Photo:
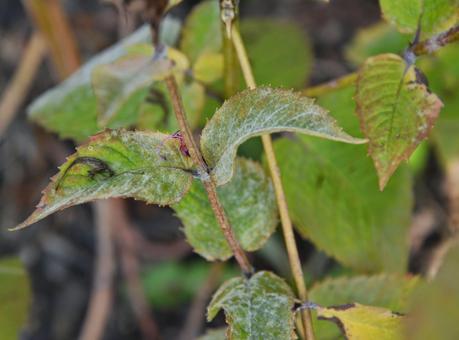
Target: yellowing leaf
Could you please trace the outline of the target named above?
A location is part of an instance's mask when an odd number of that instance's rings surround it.
[[[203,130],[201,140],[201,147],[205,160],[212,170],[211,174],[215,179],[218,185],[222,185],[232,179],[234,160],[238,146],[249,138],[263,134],[284,131],[293,131],[329,139],[351,143],[364,143],[365,140],[354,138],[345,133],[328,114],[326,110],[314,104],[314,100],[288,90],[261,87],[254,90],[245,90],[226,101],[214,115]]]
[[[294,302],[294,297],[290,288],[283,279],[270,272],[263,271],[255,274],[249,280],[241,277],[231,279],[223,284],[214,295],[208,307],[207,314],[208,321],[213,320],[221,308],[225,311],[226,319],[229,326],[227,332],[227,340],[250,340],[254,339],[273,340],[285,340],[294,339],[293,316],[292,310]]]
[[[59,172],[44,191],[42,198],[36,210],[22,223],[14,229],[19,229],[27,226],[59,210],[75,205],[98,199],[104,199],[114,197],[131,197],[153,203],[164,205],[175,203],[186,193],[191,185],[192,179],[191,171],[192,167],[190,158],[181,154],[179,142],[167,135],[159,133],[118,131],[108,131],[92,137],[89,143],[78,148],[76,153],[70,156],[60,168]]]
[[[396,314],[384,308],[378,307],[367,306],[356,303],[351,304],[326,308],[327,307],[316,306],[318,320],[327,320],[337,323],[348,340],[401,340],[403,339],[402,318],[401,314]]]
[[[218,53],[204,53],[199,56],[193,67],[193,72],[194,78],[206,84],[212,83],[221,78],[223,74],[223,55]]]
[[[233,178],[225,185],[218,188],[218,195],[230,221],[236,237],[244,250],[253,251],[261,248],[275,229],[278,221],[277,216],[277,208],[272,183],[258,164],[249,160],[238,158],[236,162],[237,166]],[[233,254],[215,218],[203,186],[200,182],[195,181],[189,193],[177,204],[172,207],[184,224],[184,231],[189,242],[197,253],[209,260],[225,260]]]
[[[396,26],[402,33],[414,33],[417,28],[420,17],[421,33],[426,34],[436,33],[445,29],[450,25],[452,26],[458,18],[459,10],[459,0],[380,0],[381,8],[385,19]]]
[[[405,62],[399,56],[391,54],[384,54],[368,59],[359,72],[356,93],[357,113],[360,120],[362,131],[369,140],[369,152],[374,162],[379,178],[379,185],[381,190],[385,187],[386,183],[402,161],[408,159],[419,143],[428,136],[443,104],[436,95],[429,92],[426,85],[420,81],[417,71],[413,66],[409,68],[404,78]]]

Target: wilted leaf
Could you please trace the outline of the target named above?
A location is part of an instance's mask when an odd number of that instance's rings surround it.
[[[418,286],[419,280],[417,277],[397,275],[382,274],[380,275],[331,278],[314,285],[310,291],[308,299],[322,306],[332,306],[348,304],[354,302],[362,304],[386,308],[395,311],[405,313],[409,299],[414,290]],[[338,326],[331,323],[319,321],[314,323],[314,327],[316,335],[319,340],[326,339],[334,339],[339,338],[340,330]]]
[[[175,203],[188,191],[192,181],[192,176],[189,170],[192,168],[190,158],[181,154],[178,141],[166,135],[158,133],[117,131],[108,131],[92,137],[89,143],[78,148],[76,153],[70,156],[45,190],[38,206],[32,215],[14,229],[23,228],[59,210],[75,205],[98,199],[104,199],[112,197],[131,197],[153,203],[163,205]]]
[[[406,272],[408,256],[407,231],[410,224],[413,201],[411,177],[407,167],[402,166],[382,193],[377,188],[377,177],[364,145],[350,145],[304,136],[296,140],[280,139],[274,143],[290,212],[296,228],[302,236],[311,240],[315,245],[347,266],[362,272]],[[359,122],[354,113],[355,106],[352,97],[355,87],[349,87],[319,98],[318,103],[329,110],[340,126],[353,135],[359,136]]]
[[[459,315],[459,311],[458,307],[459,303],[459,273],[458,269],[459,257],[459,247],[456,245],[446,256],[442,267],[433,281],[422,286],[413,297],[412,301],[412,305],[406,319],[406,338],[412,340],[429,340],[433,339],[450,340],[454,340],[459,339],[459,329],[458,325]]]
[[[195,79],[204,83],[209,84],[214,82],[222,77],[223,73],[223,55],[219,53],[202,53],[199,57],[193,66],[193,75]]]
[[[132,45],[144,43],[151,41],[150,31],[149,27],[144,26],[125,39],[97,55],[66,80],[62,83],[48,91],[34,100],[27,110],[31,119],[47,129],[57,133],[63,138],[71,138],[78,142],[82,141],[101,130],[97,123],[97,109],[96,98],[92,90],[91,79],[91,73],[96,66],[112,62],[127,54]]]
[[[205,1],[196,6],[186,20],[183,30],[183,35],[180,44],[180,50],[186,54],[192,64],[193,64],[198,60],[199,56],[205,53],[216,53],[220,52],[222,46],[220,13],[219,2],[215,0],[208,0],[210,1]]]
[[[247,47],[247,52],[252,65],[255,78],[258,84],[276,87],[281,87],[294,88],[303,87],[308,80],[312,65],[312,53],[310,44],[301,27],[292,22],[282,21],[278,21],[270,19],[251,19],[247,20],[242,20],[240,27],[242,37]]]
[[[140,114],[138,124],[139,129],[159,130],[173,132],[179,129],[174,113],[170,97],[164,82],[160,82],[151,87],[149,95],[140,108]],[[178,81],[179,88],[187,118],[189,124],[192,129],[196,128],[200,124],[201,116],[205,103],[205,88],[200,84],[193,81],[192,82]]]
[[[99,116],[99,124],[106,127],[120,112],[122,108],[132,97],[140,91],[143,95],[137,103],[137,105],[132,105],[131,111],[136,112],[140,106],[148,91],[148,87],[155,81],[162,80],[173,72],[183,73],[189,66],[185,56],[176,50],[167,48],[168,58],[153,59],[154,50],[151,45],[140,46],[133,52],[113,62],[95,67],[92,72],[92,84],[98,102]]]
[[[399,56],[391,54],[384,54],[368,59],[359,72],[356,93],[357,113],[360,119],[362,131],[369,140],[369,153],[373,159],[379,178],[379,188],[383,189],[391,176],[402,161],[407,159],[422,140],[426,138],[432,128],[435,121],[443,104],[435,94],[430,93],[426,86],[418,77],[418,71],[413,67],[409,68],[403,80],[404,71],[406,66],[404,61]]]
[[[380,3],[384,18],[389,22],[397,27],[398,30],[404,33],[414,33],[418,27],[419,18],[421,18],[421,32],[425,35],[430,35],[446,29],[458,19],[459,4],[459,0],[380,0]]]
[[[277,208],[272,183],[258,164],[249,160],[238,158],[235,174],[229,183],[218,188],[218,194],[229,219],[235,234],[243,249],[250,251],[260,249],[274,231],[277,224]],[[185,226],[184,231],[189,242],[197,253],[209,260],[225,260],[233,254],[215,218],[202,183],[195,181],[189,193],[177,204],[172,206]]]
[[[245,90],[226,101],[214,115],[203,130],[201,140],[201,147],[205,160],[212,170],[211,174],[213,175],[218,185],[223,185],[231,179],[234,160],[238,146],[249,138],[263,134],[284,131],[294,131],[329,139],[351,143],[361,143],[366,141],[351,137],[344,132],[328,114],[326,110],[314,104],[314,100],[302,96],[289,90],[275,89],[263,87],[252,90]]]
[[[380,22],[376,24],[359,30],[351,42],[346,48],[346,56],[354,65],[359,66],[369,57],[384,53],[391,53],[400,54],[408,45],[410,40],[410,36],[399,33],[395,28],[384,22]]]
[[[316,309],[319,320],[327,320],[336,323],[341,329],[347,340],[368,340],[372,339],[383,340],[403,340],[403,335],[402,322],[403,318],[400,314],[396,314],[387,309],[379,307],[367,306],[356,303],[351,304],[327,308],[319,306]]]
[[[294,339],[293,316],[292,310],[294,302],[294,297],[290,287],[286,284],[284,280],[269,272],[258,272],[248,280],[241,277],[232,279],[224,283],[214,295],[208,307],[208,313],[207,317],[210,322],[222,308],[225,311],[226,319],[229,326],[227,333],[227,338],[236,340],[255,339],[273,340],[284,339],[282,340]]]
[[[1,337],[4,339],[18,339],[21,327],[26,326],[27,316],[31,297],[30,286],[27,274],[21,262],[16,258],[5,258],[0,261],[0,321]]]

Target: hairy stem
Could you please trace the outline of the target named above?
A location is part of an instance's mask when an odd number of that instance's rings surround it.
[[[218,197],[215,184],[211,178],[206,164],[201,154],[200,150],[197,146],[186,118],[182,100],[178,88],[175,78],[172,75],[167,77],[165,81],[172,101],[174,112],[184,139],[193,161],[198,168],[198,173],[207,192],[210,203],[217,220],[232,251],[240,267],[245,275],[249,275],[254,271],[244,251],[236,239],[223,207]]]
[[[440,33],[430,38],[415,44],[410,48],[416,56],[424,55],[426,54],[430,54],[434,52],[440,48],[449,44],[455,42],[459,41],[459,25],[456,25],[448,30]]]
[[[281,180],[281,178],[270,135],[262,135],[262,141],[274,185],[276,197],[281,219],[282,228],[292,273],[298,292],[299,297],[303,301],[307,301],[307,291],[305,283],[301,264],[294,236],[292,223],[288,212],[288,208],[286,199]],[[246,84],[249,89],[256,89],[256,84],[248,57],[242,40],[239,32],[237,28],[233,25],[232,36],[233,42],[241,67]],[[308,340],[314,340],[311,316],[309,311],[305,310],[302,314],[305,338]]]

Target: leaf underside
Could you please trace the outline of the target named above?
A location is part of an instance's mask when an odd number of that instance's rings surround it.
[[[214,295],[207,309],[207,319],[210,321],[215,318],[220,309],[225,310],[226,320],[228,324],[227,334],[227,338],[231,340],[260,339],[269,340],[286,339],[294,339],[293,313],[292,310],[294,302],[294,297],[290,287],[286,284],[284,280],[272,273],[263,271],[257,273],[248,280],[242,277],[234,278],[225,282]]]
[[[236,169],[233,178],[225,185],[218,188],[218,195],[228,217],[236,237],[244,250],[253,251],[261,248],[274,231],[277,224],[277,208],[272,183],[266,175],[260,165],[255,162],[238,157],[236,161]],[[225,260],[233,254],[215,218],[203,186],[200,181],[195,181],[187,195],[178,203],[172,206],[184,225],[184,229],[188,242],[193,246],[194,250],[208,260]]]
[[[261,87],[253,90],[246,90],[228,99],[214,115],[203,130],[201,140],[201,147],[205,160],[212,170],[211,174],[216,181],[217,185],[223,185],[229,181],[233,172],[234,160],[238,146],[251,137],[258,136],[264,134],[285,131],[292,131],[349,143],[364,143],[365,140],[354,138],[345,133],[328,114],[326,110],[314,104],[314,100],[288,90]]]
[[[131,197],[151,203],[162,205],[172,204],[181,199],[191,186],[192,178],[191,172],[192,168],[190,158],[182,155],[178,141],[160,133],[117,131],[113,130],[101,133],[91,138],[88,144],[78,147],[76,153],[70,156],[60,168],[59,173],[52,178],[51,182],[43,192],[43,196],[36,210],[25,221],[13,229],[19,229],[27,226],[59,210],[75,205],[98,199],[103,199],[115,197]]]
[[[362,131],[369,140],[369,152],[374,162],[379,178],[379,184],[381,191],[401,162],[409,157],[420,142],[427,137],[443,105],[439,98],[434,94],[430,93],[425,84],[419,79],[417,71],[414,67],[409,67],[402,81],[406,65],[401,57],[391,54],[385,54],[367,59],[359,73],[355,98]]]

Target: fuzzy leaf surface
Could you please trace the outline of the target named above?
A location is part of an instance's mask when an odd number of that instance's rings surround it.
[[[304,237],[309,239],[318,247],[345,265],[361,272],[405,272],[408,259],[407,231],[410,224],[413,201],[411,175],[407,166],[402,165],[384,192],[379,191],[377,185],[378,179],[364,145],[349,145],[306,136],[293,140],[283,138],[276,140],[274,144],[291,217],[298,232]],[[339,91],[335,91],[319,98],[318,103],[330,111],[344,129],[355,136],[360,136],[359,122],[354,113],[355,104],[352,98],[354,87],[349,87]]]
[[[150,31],[149,27],[144,26],[120,42],[98,54],[77,71],[66,80],[57,86],[47,91],[32,102],[32,103],[27,109],[30,119],[47,129],[58,134],[62,138],[70,138],[78,142],[83,141],[104,128],[98,125],[97,118],[97,102],[96,97],[92,89],[91,78],[92,71],[99,65],[110,63],[128,54],[133,45],[146,43],[151,41]]]
[[[222,47],[221,25],[219,2],[215,0],[210,0],[199,3],[201,4],[195,6],[191,13],[187,18],[184,25],[182,38],[180,42],[180,49],[189,59],[193,65],[199,57],[201,55],[205,53],[219,53]]]
[[[399,56],[391,54],[385,54],[369,58],[359,72],[355,98],[357,105],[357,113],[360,120],[362,131],[369,140],[369,152],[374,162],[379,178],[379,188],[383,189],[394,172],[402,161],[408,159],[419,143],[427,137],[435,122],[443,105],[436,95],[429,92],[426,85],[420,81],[414,67],[410,67],[402,81],[405,68],[405,63]]]
[[[430,35],[443,30],[453,25],[458,18],[459,4],[459,0],[380,0],[381,9],[384,17],[387,21],[396,26],[399,31],[405,33],[414,33],[418,27],[419,18],[421,18],[421,33],[425,35]]]
[[[346,305],[326,308],[319,306],[316,308],[319,320],[327,320],[335,323],[339,325],[347,339],[352,340],[367,340],[371,339],[386,340],[403,340],[403,330],[402,323],[403,317],[384,308],[363,305],[356,303]]]
[[[75,205],[98,199],[105,199],[115,197],[131,197],[151,203],[165,205],[174,203],[181,199],[191,185],[192,175],[188,172],[192,167],[190,158],[181,154],[178,141],[160,133],[118,131],[112,130],[93,136],[88,143],[78,148],[76,153],[70,156],[60,168],[59,172],[44,191],[42,198],[36,210],[22,223],[14,229],[23,228],[59,210]]]
[[[201,140],[201,147],[205,160],[212,170],[211,174],[215,179],[218,185],[222,185],[228,182],[232,177],[235,157],[238,146],[251,137],[258,136],[263,134],[284,131],[294,131],[329,139],[350,143],[364,143],[365,140],[353,138],[344,132],[326,110],[315,104],[313,100],[288,90],[261,87],[254,90],[245,90],[226,101],[214,115],[203,130]]]
[[[386,308],[390,310],[405,313],[408,308],[408,303],[412,294],[419,283],[419,279],[416,277],[391,274],[380,274],[380,275],[331,278],[325,280],[314,285],[310,291],[309,298],[313,302],[323,306],[330,306],[343,305],[355,302],[362,304]],[[332,339],[339,338],[340,330],[338,326],[329,322],[317,321],[314,326],[315,332],[319,340]]]
[[[255,162],[241,158],[237,158],[235,174],[230,182],[218,188],[218,195],[230,221],[236,237],[244,250],[253,251],[261,248],[275,229],[278,221],[277,216],[277,207],[271,181],[265,174],[260,165]],[[188,242],[193,246],[194,250],[208,260],[225,260],[233,254],[215,218],[202,183],[195,180],[191,189],[187,195],[177,204],[172,207],[184,224],[184,229]]]
[[[260,339],[272,340],[283,339],[287,340],[294,338],[293,311],[294,297],[290,288],[283,279],[270,272],[263,271],[255,274],[248,280],[242,277],[234,278],[224,283],[214,295],[207,309],[207,318],[210,322],[222,308],[225,312],[226,318],[228,325],[227,338],[231,340]]]

